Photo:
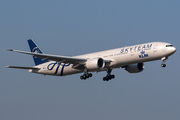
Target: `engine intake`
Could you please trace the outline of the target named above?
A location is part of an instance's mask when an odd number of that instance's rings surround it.
[[[144,68],[145,68],[144,63],[137,63],[139,64],[134,64],[126,66],[125,69],[127,71],[130,73],[135,73],[142,72]]]
[[[86,66],[88,70],[98,70],[102,68],[104,68],[105,64],[104,60],[101,58],[94,58],[92,59],[88,59],[85,65]]]

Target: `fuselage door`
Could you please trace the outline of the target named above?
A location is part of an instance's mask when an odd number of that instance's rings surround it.
[[[154,48],[154,52],[157,52],[157,45],[155,45]]]
[[[130,53],[133,58],[134,53],[131,51]]]

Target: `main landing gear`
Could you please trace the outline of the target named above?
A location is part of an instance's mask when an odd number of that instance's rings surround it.
[[[92,73],[88,73],[88,71],[86,67],[84,70],[84,74],[81,76],[80,77],[81,80],[85,80],[90,77],[92,77]]]
[[[161,60],[163,61],[161,65],[161,67],[166,67],[166,64],[163,63],[167,61],[166,60],[169,58],[167,57],[163,57]]]
[[[82,80],[85,80],[90,77],[92,77],[92,73],[84,73],[84,75],[80,76],[81,81]]]
[[[107,70],[107,76],[105,77],[103,77],[103,81],[108,81],[115,78],[115,75],[111,75],[111,73],[112,69],[108,69],[110,70]]]

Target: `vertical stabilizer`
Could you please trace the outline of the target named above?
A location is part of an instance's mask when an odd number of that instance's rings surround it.
[[[40,50],[40,49],[34,42],[32,39],[29,39],[28,42],[31,52],[42,54],[44,53]],[[33,55],[33,58],[36,66],[37,65],[50,61],[48,60],[43,60],[40,58],[34,57]]]

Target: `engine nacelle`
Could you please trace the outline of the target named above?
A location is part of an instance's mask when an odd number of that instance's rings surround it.
[[[125,69],[127,71],[130,73],[135,73],[142,72],[145,67],[143,63],[137,63],[139,64],[134,64],[126,66]]]
[[[88,70],[98,70],[102,68],[104,68],[105,64],[104,60],[101,58],[94,58],[92,59],[88,59],[85,65],[86,66]]]

